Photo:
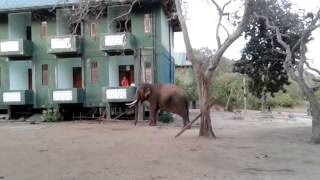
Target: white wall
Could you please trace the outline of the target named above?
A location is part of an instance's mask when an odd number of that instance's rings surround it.
[[[73,67],[81,67],[81,58],[67,58],[63,59],[58,59],[57,64],[57,88],[60,89],[66,89],[73,88]],[[83,69],[82,70],[83,72]]]
[[[109,56],[109,86],[112,87],[119,87],[119,65],[134,65],[134,57],[132,56]]]
[[[28,69],[31,68],[32,68],[32,61],[10,61],[9,64],[9,84],[10,90],[27,90],[28,88]]]

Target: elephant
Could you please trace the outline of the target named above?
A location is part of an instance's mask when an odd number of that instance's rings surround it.
[[[157,122],[158,118],[159,110],[163,111],[170,112],[180,115],[183,119],[183,126],[186,126],[190,122],[189,117],[189,102],[186,94],[184,90],[172,84],[154,84],[144,83],[137,89],[134,101],[126,104],[130,107],[135,106],[136,112],[135,121],[135,125],[137,121],[138,104],[147,101],[150,103],[150,115],[149,126],[155,126]]]

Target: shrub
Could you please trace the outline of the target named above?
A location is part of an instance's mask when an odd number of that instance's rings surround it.
[[[229,111],[233,111],[233,109],[238,108],[243,108],[243,101],[244,97],[243,90],[243,78],[244,77],[239,74],[235,73],[224,73],[215,79],[211,88],[211,93],[215,98],[215,103],[224,106],[227,104],[228,99],[229,99],[229,103],[227,109]]]
[[[190,71],[189,74],[187,74],[185,75],[187,80],[182,80],[182,78],[176,77],[175,84],[181,88],[184,89],[188,97],[189,101],[194,101],[198,100],[198,96],[196,88],[196,83],[193,78],[191,74],[190,76]]]
[[[48,110],[43,110],[41,118],[43,122],[53,122],[62,121],[63,119],[63,117],[60,112],[56,109],[46,109]]]
[[[261,107],[261,100],[251,94],[248,94],[247,99],[247,107],[248,109],[259,110]]]
[[[160,122],[165,123],[170,123],[174,121],[173,115],[171,113],[165,112],[160,112],[159,119]]]
[[[291,108],[298,104],[298,101],[293,97],[289,94],[287,94],[280,92],[282,93],[277,93],[277,95],[273,98],[272,98],[271,102],[271,106],[274,107],[282,107]]]

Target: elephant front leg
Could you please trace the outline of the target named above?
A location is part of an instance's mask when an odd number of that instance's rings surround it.
[[[152,126],[156,126],[156,125],[158,118],[158,113],[159,113],[157,108],[153,107],[151,107],[150,110],[150,118],[149,125]]]

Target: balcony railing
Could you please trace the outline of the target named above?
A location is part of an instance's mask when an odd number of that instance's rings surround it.
[[[82,50],[82,43],[81,38],[77,35],[67,35],[63,36],[57,36],[51,37],[48,39],[47,46],[47,52],[51,54],[60,55],[77,55],[81,54]]]
[[[130,33],[117,33],[113,34],[101,34],[100,41],[100,50],[105,51],[110,54],[112,53],[121,52],[133,52],[135,48],[135,37]]]
[[[50,98],[53,104],[74,104],[83,103],[84,101],[84,91],[83,89],[75,88],[71,88],[69,89],[56,89],[52,90],[51,94],[51,98]]]
[[[17,58],[27,58],[32,56],[33,50],[33,46],[32,41],[28,40],[20,39],[17,39],[13,40],[6,40],[0,41],[0,56],[7,57],[10,59]]]
[[[33,91],[29,90],[9,90],[5,91],[2,91],[0,94],[1,97],[0,100],[1,105],[32,105],[33,103]]]
[[[135,97],[136,89],[136,87],[103,87],[102,93],[103,93],[102,97],[105,102],[126,102],[133,101]]]

